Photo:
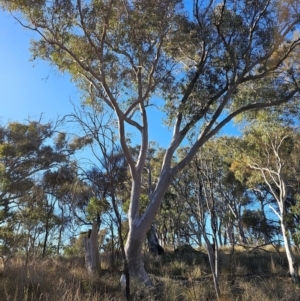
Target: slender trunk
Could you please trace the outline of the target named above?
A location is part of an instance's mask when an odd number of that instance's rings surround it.
[[[162,237],[163,242],[163,246],[166,247],[167,243],[169,242],[168,239],[167,235],[168,231],[167,227],[164,225],[162,233],[163,233],[162,236],[163,234],[163,239]]]
[[[240,241],[245,244],[247,243],[247,240],[245,236],[244,230],[242,224],[241,218],[239,214],[238,216],[238,221],[239,237]]]
[[[29,259],[29,254],[30,246],[29,248],[30,240],[30,231],[28,231],[27,237],[26,248],[25,246],[26,253],[25,266],[25,270],[27,270]]]
[[[49,222],[52,214],[53,212],[53,205],[50,205],[46,217],[45,231],[45,235],[43,247],[43,251],[42,256],[45,257],[47,248],[47,244],[50,228]]]
[[[59,255],[61,243],[62,238],[62,234],[64,226],[64,211],[63,204],[61,208],[60,206],[61,212],[61,223],[59,231],[59,234],[57,248],[57,255]]]
[[[247,243],[247,239],[246,239],[242,223],[241,212],[241,206],[239,206],[235,205],[234,207],[235,211],[235,215],[237,220],[238,231],[240,243],[241,242],[245,244]]]
[[[157,255],[161,255],[164,251],[162,247],[160,245],[157,236],[156,230],[154,224],[152,223],[150,228],[148,232],[147,231],[147,236],[149,251],[154,254]],[[152,177],[150,160],[151,158],[150,154],[148,154],[148,197],[150,200],[152,193]]]
[[[218,252],[217,231],[218,226],[217,223],[217,219],[215,215],[215,212],[212,210],[215,206],[213,201],[211,209],[210,207],[210,212],[210,216],[212,233],[213,237],[213,242],[209,247],[209,259],[211,263],[212,261],[211,267],[213,275],[214,285],[217,298],[218,300],[220,297],[219,278],[219,264],[218,259],[219,261]],[[209,243],[208,239],[207,240]]]
[[[230,222],[227,223],[227,237],[230,245],[232,245],[234,242],[234,232],[231,220]]]
[[[214,251],[215,266],[215,270],[216,278],[217,283],[219,283],[219,272],[220,274],[219,267],[219,248],[217,240],[215,240]]]
[[[287,258],[289,266],[289,272],[293,281],[298,284],[299,283],[298,266],[292,251],[288,230],[285,223],[284,219],[282,219],[281,222],[281,226],[282,232],[285,248]]]
[[[49,233],[49,226],[48,217],[46,222],[45,229],[45,235],[44,239],[43,248],[42,257],[45,257],[46,253],[47,246],[47,242]]]
[[[114,268],[115,263],[114,256],[114,228],[112,223],[111,225],[111,266],[113,270]]]
[[[127,301],[130,301],[130,279],[128,263],[126,256],[124,244],[124,240],[122,234],[122,220],[117,204],[115,197],[115,193],[113,193],[112,196],[112,201],[113,207],[117,220],[117,228],[120,246],[123,262],[123,272],[120,281],[122,288],[125,288],[126,297]]]
[[[214,254],[213,249],[208,239],[205,234],[204,237],[207,247],[207,249],[209,260],[210,265],[213,278],[215,291],[216,293],[217,299],[219,299],[221,294],[220,291],[218,277],[218,273],[217,266],[214,264],[218,263],[218,258],[214,258],[214,255],[219,255],[216,253]],[[217,274],[216,272],[217,269]]]
[[[59,231],[58,244],[57,242],[56,254],[59,255],[60,251],[61,242],[62,236],[62,226]]]
[[[287,194],[286,193],[286,185],[285,183],[282,179],[280,182],[280,191],[279,198],[277,195],[277,202],[279,207],[280,213],[279,219],[280,221],[283,239],[284,240],[285,250],[288,262],[289,267],[289,271],[292,279],[295,283],[299,284],[298,266],[292,251],[291,244],[289,236],[289,230],[287,226],[286,219],[286,206],[285,208]]]
[[[220,222],[219,225],[218,230],[218,234],[219,244],[220,246],[224,245],[224,244],[222,240],[222,222]]]

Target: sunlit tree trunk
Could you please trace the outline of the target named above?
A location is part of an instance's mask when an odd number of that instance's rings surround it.
[[[293,254],[290,240],[289,236],[289,232],[284,221],[281,221],[281,226],[283,237],[285,247],[286,255],[288,260],[289,268],[289,272],[293,281],[296,283],[300,283],[299,282],[298,265]]]
[[[100,257],[99,253],[98,232],[98,225],[97,221],[94,221],[93,224],[92,229],[89,233],[88,237],[84,237],[85,257],[85,261],[86,267],[88,271],[91,276],[95,276],[99,275],[100,271]]]
[[[142,254],[142,250],[143,242],[149,229],[150,229],[152,223],[161,203],[163,197],[171,180],[170,176],[166,175],[161,177],[158,182],[155,190],[151,196],[149,205],[143,215],[139,216],[139,203],[141,184],[141,178],[138,176],[132,185],[131,199],[128,217],[129,225],[129,232],[125,247],[126,256],[128,261],[129,272],[131,278],[135,278],[143,282],[147,285],[151,285],[150,279],[146,271],[145,271]]]
[[[139,240],[140,232],[138,228],[133,226],[130,230],[127,241],[125,249],[129,268],[129,272],[130,276],[132,279],[136,279],[142,282],[146,285],[151,285],[151,281],[144,267],[144,263],[142,255],[142,247],[143,241],[144,240],[140,239]]]
[[[285,206],[286,198],[286,189],[285,184],[282,180],[280,183],[281,190],[280,194],[280,198],[281,202],[277,205],[279,205],[280,214],[279,216],[281,227],[284,242],[285,250],[288,262],[289,268],[289,272],[293,281],[296,283],[299,283],[299,280],[298,265],[293,254],[291,244],[289,232],[286,221],[286,210]]]

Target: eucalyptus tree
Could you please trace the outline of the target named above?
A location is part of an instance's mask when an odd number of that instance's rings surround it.
[[[149,283],[149,279],[143,265],[142,254],[142,242],[159,208],[164,195],[173,178],[186,166],[201,147],[234,117],[249,110],[275,106],[293,100],[298,94],[298,71],[293,63],[287,66],[283,63],[288,59],[292,59],[299,46],[299,39],[295,31],[299,23],[299,1],[262,0],[258,1],[204,1],[194,0],[192,6],[189,1],[173,0],[106,0],[100,1],[66,0],[40,1],[24,0],[1,0],[1,6],[10,12],[24,27],[37,33],[31,47],[33,58],[39,57],[49,61],[63,72],[68,72],[87,97],[86,103],[92,106],[105,106],[115,112],[119,140],[130,169],[132,186],[128,216],[130,230],[126,244],[126,251],[131,275]],[[158,181],[151,195],[147,209],[141,215],[139,209],[142,175],[148,152],[148,130],[152,125],[148,123],[149,112],[155,104],[162,104],[168,126],[173,127],[173,134],[164,156]],[[193,135],[194,141],[186,155],[180,162],[172,165],[172,156],[188,135]],[[131,130],[140,135],[140,148],[137,162],[132,156],[125,134]],[[276,89],[274,94],[262,97],[260,90],[264,90],[264,83],[267,78]],[[256,91],[256,97],[242,96],[243,86],[252,86]]]
[[[46,199],[45,192],[41,184],[43,175],[46,171],[55,169],[69,160],[70,156],[75,152],[68,147],[66,134],[58,131],[58,124],[44,123],[39,120],[26,123],[11,122],[0,128],[0,214],[1,218],[0,223],[2,227],[0,238],[5,246],[7,240],[16,242],[15,246],[11,245],[12,249],[7,251],[12,252],[14,247],[18,249],[18,245],[24,237],[24,235],[29,239],[30,235],[33,239],[41,236],[43,222],[53,221],[53,207]],[[5,233],[7,229],[11,233]],[[44,245],[47,239],[45,235]],[[42,206],[47,205],[47,208]]]
[[[17,209],[14,209],[14,230],[16,234],[21,234],[24,238],[23,243],[19,245],[19,250],[27,255],[25,265],[26,267],[30,258],[38,256],[46,257],[45,256],[55,252],[55,246],[51,241],[55,240],[56,236],[57,224],[58,219],[56,213],[55,207],[57,202],[57,199],[47,194],[43,186],[37,181],[34,186],[27,191],[22,196],[18,198],[17,205]]]
[[[72,200],[77,196],[79,191],[83,188],[80,181],[77,163],[70,160],[60,165],[57,169],[50,169],[46,171],[43,175],[41,183],[45,192],[48,198],[53,198],[55,202],[56,225],[58,233],[56,238],[57,244],[56,249],[56,253],[59,254],[63,246],[64,240],[64,235],[71,230],[73,223],[74,217],[72,207]]]
[[[220,157],[216,155],[216,152],[214,148],[215,145],[210,141],[199,151],[193,159],[190,168],[192,170],[191,181],[190,185],[192,189],[192,194],[194,197],[186,199],[191,215],[191,222],[194,223],[195,234],[199,236],[198,241],[203,238],[206,244],[211,270],[213,277],[216,294],[218,299],[220,297],[219,278],[219,258],[218,253],[219,249],[217,235],[219,219],[220,214],[219,205],[220,198],[218,188],[221,179],[218,168]]]
[[[265,211],[260,209],[256,210],[251,210],[247,209],[243,211],[242,219],[243,225],[248,235],[247,237],[248,243],[257,244],[255,245],[261,244],[265,245],[266,244],[272,244],[272,239],[276,234],[276,236],[280,235],[281,231],[278,227],[278,222],[267,218]]]
[[[225,230],[230,243],[233,245],[236,239],[241,243],[247,243],[247,239],[244,232],[242,221],[242,214],[244,209],[251,204],[251,199],[249,196],[247,185],[237,178],[232,170],[231,170],[234,159],[234,153],[237,151],[235,142],[237,141],[238,137],[223,136],[218,139],[216,145],[217,153],[221,160],[220,171],[219,171],[221,179],[219,183],[219,190],[220,192],[222,212],[224,212],[223,219],[222,221],[226,230]],[[237,237],[235,237],[235,228],[236,230]]]
[[[80,108],[74,106],[74,113],[70,115],[71,121],[76,124],[80,134],[75,141],[81,145],[88,146],[93,155],[92,159],[88,160],[87,165],[83,168],[84,180],[90,187],[91,192],[93,196],[85,210],[89,213],[90,218],[94,219],[92,228],[89,237],[84,239],[86,249],[86,253],[91,266],[97,267],[99,248],[96,252],[97,236],[101,223],[107,222],[107,227],[110,231],[111,258],[112,268],[114,265],[114,257],[115,239],[114,230],[117,226],[118,239],[123,259],[123,269],[125,277],[126,295],[127,299],[130,300],[130,292],[128,262],[126,258],[124,246],[123,221],[121,210],[122,206],[130,194],[128,190],[128,167],[124,155],[116,142],[117,138],[115,133],[113,116],[104,110],[102,106],[83,106]],[[95,251],[91,252],[92,248]]]
[[[180,191],[184,191],[186,195],[185,200],[186,207],[190,216],[190,228],[192,233],[197,239],[199,246],[204,241],[206,245],[217,297],[220,298],[219,277],[219,246],[222,240],[222,235],[221,233],[222,227],[226,229],[225,235],[229,236],[230,242],[234,243],[233,230],[233,224],[238,229],[238,233],[242,236],[244,235],[241,223],[241,210],[237,210],[236,207],[240,208],[246,205],[239,199],[243,199],[245,191],[240,182],[233,177],[233,173],[229,170],[229,166],[223,153],[227,153],[224,147],[224,138],[217,138],[206,143],[196,155],[189,166],[182,174],[187,174],[188,181],[179,181],[175,187],[183,186],[179,191],[179,195],[181,195]],[[231,219],[231,224],[228,220],[229,215]]]
[[[187,182],[179,182],[184,178],[179,176],[179,180],[176,176],[176,178],[167,191],[164,196],[163,202],[156,217],[155,221],[158,237],[163,245],[164,246],[173,246],[174,250],[178,248],[181,244],[190,244],[193,240],[193,236],[190,231],[189,222],[188,212],[186,209],[186,198],[190,196],[186,187]],[[178,183],[183,184],[178,186]]]
[[[49,123],[44,124],[39,121],[30,121],[26,124],[15,122],[8,123],[6,127],[0,127],[0,191],[1,206],[7,208],[9,201],[17,198],[33,186],[34,182],[33,176],[38,173],[57,166],[66,161],[73,152],[66,144],[66,136],[64,133],[54,134],[57,132],[56,125]],[[52,139],[53,145],[48,144],[48,139]]]
[[[289,271],[293,281],[299,283],[298,265],[292,250],[291,241],[291,231],[288,220],[289,216],[288,199],[294,186],[295,180],[300,175],[294,172],[294,165],[299,166],[299,161],[298,156],[294,156],[294,161],[291,154],[297,149],[298,139],[294,128],[274,122],[274,117],[272,120],[268,122],[257,124],[247,129],[240,144],[238,157],[240,157],[240,170],[237,169],[237,174],[243,173],[242,169],[248,166],[248,171],[250,182],[259,184],[264,183],[275,201],[276,207],[269,205],[270,208],[279,220],[287,258],[289,266]]]

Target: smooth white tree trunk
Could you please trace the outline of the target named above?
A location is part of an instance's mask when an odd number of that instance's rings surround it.
[[[126,256],[127,258],[130,277],[130,279],[135,279],[145,284],[146,285],[151,285],[151,281],[148,274],[145,269],[144,267],[144,263],[142,255],[142,245],[143,239],[138,239],[136,234],[137,230],[136,228],[131,228],[130,230],[125,248]]]
[[[139,203],[141,182],[139,178],[132,184],[131,199],[131,204],[128,215],[129,227],[129,231],[125,247],[125,251],[129,269],[130,278],[131,280],[135,279],[142,282],[147,285],[151,285],[151,281],[144,267],[142,252],[142,247],[148,231],[160,206],[161,202],[169,184],[171,179],[170,175],[164,175],[162,171],[162,175],[158,182],[156,187],[150,198],[150,203],[145,212],[140,217],[138,205]]]
[[[84,238],[85,256],[85,264],[89,274],[92,276],[96,276],[99,275],[100,271],[100,256],[99,252],[98,233],[98,225],[96,221],[94,221],[93,224],[91,232],[90,231],[89,236]]]
[[[284,221],[282,219],[281,221],[281,226],[284,243],[285,249],[289,267],[289,272],[293,281],[296,283],[299,283],[299,276],[298,269],[298,265],[293,254],[291,244],[289,237],[289,233]]]

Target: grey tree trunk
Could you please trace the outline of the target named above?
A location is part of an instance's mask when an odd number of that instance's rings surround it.
[[[130,277],[131,279],[135,279],[143,283],[148,286],[152,284],[152,283],[144,267],[144,263],[142,255],[142,239],[137,239],[135,233],[139,230],[136,228],[131,228],[130,232],[129,232],[127,241],[125,249],[127,258]]]
[[[207,249],[209,260],[210,265],[213,278],[215,291],[216,293],[217,299],[219,299],[221,294],[219,284],[219,279],[218,260],[218,248],[216,244],[213,251],[213,248],[206,235],[204,235],[204,238],[207,245]]]
[[[228,242],[231,245],[235,244],[234,243],[234,229],[231,221],[229,222],[227,222],[226,225],[226,230]]]
[[[148,232],[147,231],[147,236],[149,251],[154,254],[157,255],[161,255],[164,253],[164,249],[162,247],[159,243],[156,232],[154,224],[152,224]]]
[[[100,272],[100,257],[99,253],[98,232],[98,225],[97,220],[93,222],[92,230],[89,231],[89,236],[84,238],[85,256],[85,264],[89,274],[92,276],[98,276]]]
[[[247,244],[247,238],[246,238],[242,224],[241,216],[239,214],[238,217],[238,226],[239,234],[239,238],[242,243]]]
[[[146,271],[145,271],[142,254],[142,245],[147,233],[150,228],[152,223],[161,203],[163,197],[171,180],[171,176],[162,171],[162,175],[157,184],[155,190],[152,194],[150,199],[150,203],[145,212],[140,217],[139,212],[139,203],[141,184],[141,178],[137,176],[136,181],[133,181],[132,186],[130,207],[128,212],[129,230],[125,248],[125,251],[129,269],[130,279],[135,279],[142,282],[147,285],[151,285],[151,281]]]

